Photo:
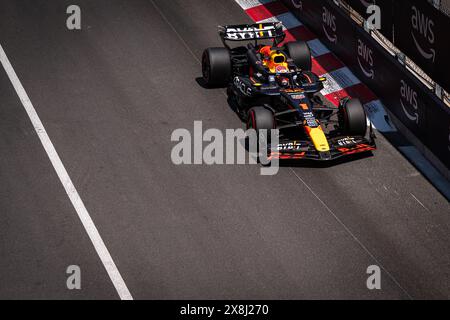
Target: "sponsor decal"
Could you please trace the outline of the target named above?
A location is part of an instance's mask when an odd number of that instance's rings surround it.
[[[272,26],[266,26],[261,28],[250,27],[236,28],[227,28],[226,33],[226,38],[230,40],[242,40],[257,39],[261,37],[275,37],[275,28]]]
[[[318,127],[318,124],[314,115],[312,112],[304,112],[303,115],[304,118],[308,127],[314,128]]]
[[[305,99],[305,95],[303,94],[293,94],[291,95],[290,95],[292,99],[298,100]]]
[[[401,97],[400,99],[400,103],[405,114],[408,119],[417,123],[417,125],[419,121],[418,110],[418,96],[417,92],[408,85],[408,83],[401,79],[400,93]]]
[[[348,137],[340,139],[337,141],[337,143],[339,146],[344,146],[355,145],[356,143],[355,138],[351,137]]]
[[[289,70],[284,66],[279,66],[281,65],[275,67],[277,68],[275,69],[276,73],[288,73]]]
[[[277,149],[279,151],[298,151],[302,149],[302,145],[301,143],[297,141],[295,141],[291,142],[278,144]]]
[[[299,88],[296,88],[292,89],[285,89],[284,92],[288,93],[292,93],[303,92],[304,90]]]
[[[433,62],[435,62],[436,52],[433,46],[435,42],[435,35],[433,29],[435,25],[434,21],[414,6],[411,7],[412,11],[411,22],[412,28],[411,35],[416,47],[419,52],[424,58]],[[422,38],[422,46],[418,40],[419,35]],[[429,47],[424,49],[424,46]],[[423,42],[427,42],[425,45]]]
[[[358,39],[358,50],[357,60],[360,67],[365,76],[369,78],[374,79],[375,76],[374,67],[373,53],[372,49],[365,44],[361,39]]]
[[[240,78],[236,76],[233,81],[235,86],[245,95],[247,96],[251,96],[253,91],[252,92],[252,88],[243,82]]]
[[[328,10],[324,5],[323,7],[322,22],[322,26],[325,34],[329,41],[336,44],[338,39],[337,36],[336,18],[332,13],[332,12]]]

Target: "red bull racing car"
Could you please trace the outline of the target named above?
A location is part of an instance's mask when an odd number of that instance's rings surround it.
[[[306,43],[301,41],[288,42],[281,46],[285,36],[281,23],[261,23],[263,24],[219,26],[219,31],[224,47],[207,48],[202,54],[202,68],[203,80],[208,87],[226,87],[230,103],[248,127],[258,130],[278,128],[280,133],[279,145],[268,145],[269,159],[294,159],[330,160],[357,153],[367,152],[376,149],[375,138],[371,123],[367,119],[364,108],[358,99],[342,99],[338,108],[325,104],[319,93],[326,79],[318,76],[311,71],[312,66],[310,49]],[[238,42],[242,44],[245,40],[247,44],[231,48],[230,42]],[[267,40],[272,43],[264,44]]]

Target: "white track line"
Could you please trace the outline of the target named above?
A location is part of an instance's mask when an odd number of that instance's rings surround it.
[[[70,178],[43,125],[17,75],[14,70],[2,46],[0,44],[0,61],[16,91],[48,156],[62,184],[86,231],[112,282],[122,300],[131,300],[133,299],[122,277],[113,260],[84,204]]]

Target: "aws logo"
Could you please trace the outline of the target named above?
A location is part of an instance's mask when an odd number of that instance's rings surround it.
[[[357,57],[358,63],[362,71],[365,75],[365,76],[369,78],[374,79],[375,76],[374,67],[373,50],[365,44],[362,40],[358,39],[358,53]]]
[[[322,18],[323,22],[322,24],[324,32],[329,41],[336,44],[338,39],[337,36],[336,18],[324,5],[323,7],[322,6],[323,10]]]
[[[418,109],[418,96],[417,92],[413,89],[403,80],[401,80],[400,93],[401,97],[400,99],[400,103],[404,112],[408,119],[417,123],[419,122]]]
[[[416,46],[421,55],[426,59],[434,62],[436,54],[435,50],[432,46],[434,45],[435,41],[435,35],[433,29],[435,25],[434,21],[427,16],[419,10],[414,6],[412,6],[413,13],[411,17],[411,21],[412,27],[411,35]],[[418,40],[419,36],[422,38],[423,47]],[[424,46],[423,42],[427,42],[426,47],[429,47],[424,50]]]

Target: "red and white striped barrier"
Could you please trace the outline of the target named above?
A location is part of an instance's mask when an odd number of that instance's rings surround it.
[[[324,84],[324,88],[321,92],[325,98],[329,100],[333,105],[338,106],[339,100],[348,96],[352,97],[359,98],[364,105],[367,113],[370,120],[377,129],[382,132],[391,132],[397,130],[386,122],[386,113],[381,102],[368,87],[364,84],[351,72],[349,68],[342,63],[321,41],[298,20],[281,1],[275,0],[235,0],[254,22],[282,22],[287,35],[285,41],[303,40],[307,42],[311,50],[313,58],[312,59],[313,64],[312,71],[328,79]]]

